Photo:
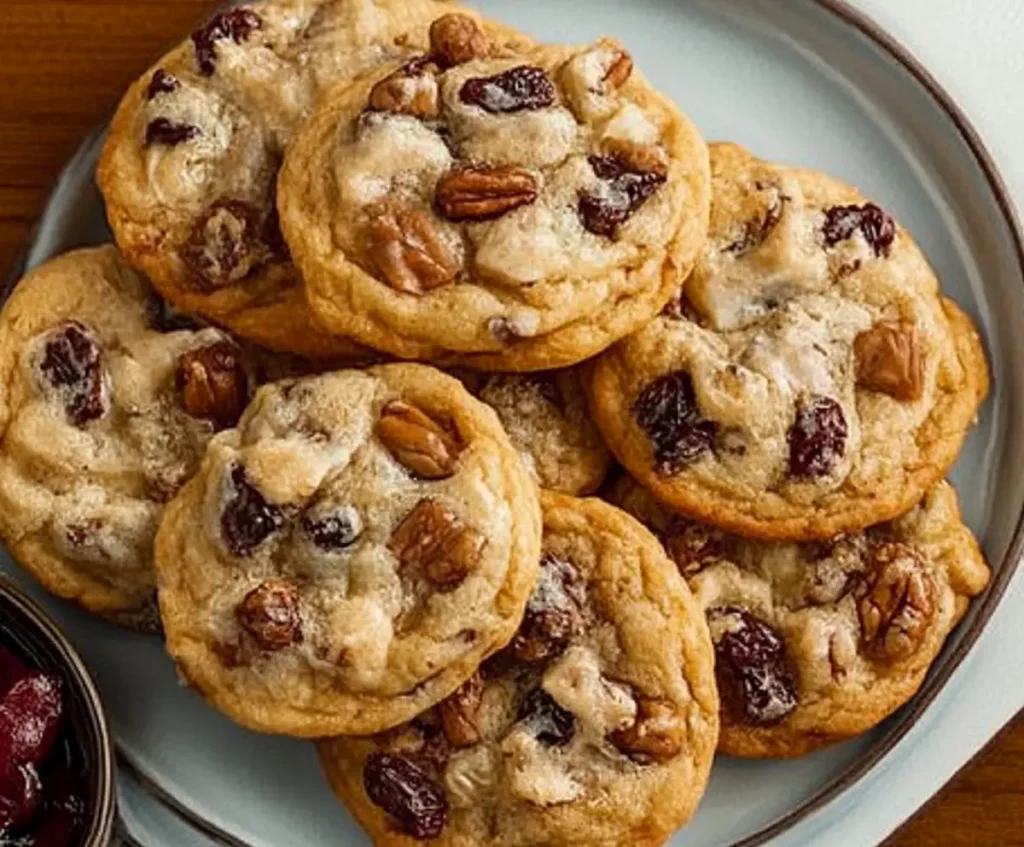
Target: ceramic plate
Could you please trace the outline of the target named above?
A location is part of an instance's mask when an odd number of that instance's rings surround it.
[[[1024,371],[1024,345],[1016,322],[1024,309],[1021,241],[1008,200],[980,142],[964,119],[925,71],[873,24],[835,0],[480,0],[482,9],[545,40],[580,42],[608,32],[622,38],[645,73],[699,123],[708,139],[734,139],[767,159],[823,169],[857,185],[893,212],[915,237],[940,275],[945,291],[965,306],[984,330],[995,386],[952,477],[962,496],[966,519],[980,537],[996,576],[952,638],[916,700],[873,733],[795,762],[751,762],[720,758],[700,811],[672,845],[754,845],[786,832],[788,838],[827,826],[837,798],[889,757],[901,755],[900,740],[935,696],[978,636],[1002,594],[1020,552],[1024,486],[1022,429],[1008,424],[1024,418],[1021,387],[1005,377]],[[128,635],[49,598],[46,603],[78,644],[103,688],[126,772],[122,790],[127,828],[141,844],[199,843],[167,810],[223,842],[268,847],[364,844],[368,842],[322,782],[311,745],[241,731],[181,686],[157,639]],[[26,260],[31,266],[70,246],[108,239],[101,203],[91,181],[99,137],[87,142],[60,181]],[[0,567],[28,582],[6,558]]]

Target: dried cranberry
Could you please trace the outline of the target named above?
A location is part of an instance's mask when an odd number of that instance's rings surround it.
[[[460,89],[460,98],[463,102],[479,106],[489,113],[511,113],[527,110],[534,110],[550,106],[555,102],[556,94],[554,83],[543,69],[531,66],[518,66],[491,77],[469,78]]]
[[[226,200],[214,204],[196,220],[188,239],[181,251],[181,258],[199,285],[205,289],[213,289],[242,280],[258,268],[268,259],[271,252],[263,237],[264,227],[260,221],[260,213],[253,207],[240,201]]]
[[[192,125],[177,123],[163,117],[157,117],[147,125],[145,137],[145,145],[159,144],[172,147],[187,142],[199,134],[198,128]]]
[[[578,571],[571,563],[546,553],[542,559],[540,576],[536,587],[528,602],[523,620],[510,646],[517,660],[528,662],[542,661],[558,655],[565,649],[572,637],[580,634],[583,628],[582,609],[583,599],[583,586]]]
[[[884,210],[872,203],[867,203],[861,206],[854,205],[836,206],[827,210],[822,231],[826,247],[831,247],[839,242],[850,238],[858,228],[877,256],[889,256],[895,236],[895,225],[893,220]]]
[[[517,717],[517,721],[526,723],[539,742],[549,746],[563,747],[571,741],[575,734],[575,718],[571,712],[563,708],[542,688],[535,688],[527,694],[520,706]]]
[[[319,547],[328,551],[344,549],[355,543],[363,532],[363,522],[359,513],[353,506],[325,507],[317,505],[310,508],[303,516],[301,523],[305,534]]]
[[[600,188],[580,193],[578,209],[585,228],[592,233],[610,238],[615,237],[620,226],[628,220],[654,193],[667,180],[664,173],[642,170],[631,164],[621,155],[595,155],[588,158],[595,173],[603,182]]]
[[[795,709],[797,704],[795,681],[787,664],[785,645],[781,637],[770,625],[746,611],[735,607],[719,607],[709,611],[709,622],[715,635],[716,676],[725,707],[735,719],[758,725],[768,725],[778,722]]]
[[[0,701],[0,763],[40,763],[52,747],[57,735],[62,709],[61,679],[55,675],[39,671],[31,673],[15,683]]]
[[[640,392],[632,408],[632,412],[638,424],[652,441],[656,468],[659,473],[671,474],[696,461],[711,448],[718,425],[702,417],[697,402],[692,379],[688,372],[680,370],[655,379]]]
[[[75,424],[80,426],[103,415],[105,411],[101,350],[88,329],[78,321],[67,321],[51,332],[45,344],[39,367],[47,382],[63,395],[66,414]]]
[[[206,26],[194,32],[191,37],[194,45],[197,63],[201,73],[205,76],[211,76],[216,68],[216,53],[215,46],[218,41],[230,39],[239,44],[247,40],[253,32],[260,29],[263,23],[259,15],[249,9],[241,7],[216,15]]]
[[[368,797],[376,805],[396,819],[402,831],[414,838],[424,840],[438,837],[445,825],[448,807],[447,799],[443,790],[422,768],[404,756],[378,752],[370,755],[363,765],[363,784]]]
[[[146,95],[146,99],[150,101],[162,93],[171,93],[177,90],[181,86],[177,78],[162,69],[157,69],[154,73],[147,88]]]
[[[222,535],[228,549],[234,556],[247,556],[282,527],[284,521],[282,509],[267,502],[260,492],[249,483],[243,466],[238,465],[231,471],[233,490],[224,507],[221,519]]]
[[[813,396],[798,408],[794,422],[789,431],[790,454],[789,459],[789,474],[799,478],[814,478],[828,475],[845,453],[848,428],[841,405],[834,399],[822,396]]]

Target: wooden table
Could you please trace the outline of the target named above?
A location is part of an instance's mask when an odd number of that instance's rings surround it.
[[[125,86],[148,66],[150,60],[200,19],[211,4],[206,0],[0,0],[0,269],[2,275],[12,265],[44,203],[56,174],[85,134],[113,110]],[[1024,844],[1024,719],[1019,718],[889,843],[901,847],[946,847]]]

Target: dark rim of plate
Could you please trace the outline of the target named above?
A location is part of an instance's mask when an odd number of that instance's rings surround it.
[[[1024,549],[1024,516],[1023,512],[1018,518],[1009,548],[989,587],[976,601],[971,619],[962,625],[954,645],[946,648],[933,665],[925,681],[914,698],[887,722],[884,736],[844,771],[795,808],[752,835],[732,843],[729,847],[758,847],[822,810],[876,767],[911,730],[966,657],[990,619],[1016,570]],[[952,123],[975,159],[990,188],[1013,240],[1022,283],[1024,279],[1024,233],[1008,188],[983,140],[961,107],[917,58],[870,16],[856,9],[845,0],[810,0],[855,30],[902,67],[931,97]],[[216,843],[230,847],[253,847],[187,807],[132,759],[131,754],[116,742],[118,763],[145,793],[157,801],[176,817]],[[38,235],[38,224],[0,290],[0,302],[5,299],[24,272],[28,254]],[[104,131],[104,126],[83,143],[83,149],[94,144]]]

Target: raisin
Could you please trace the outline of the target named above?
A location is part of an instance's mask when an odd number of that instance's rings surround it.
[[[520,706],[517,717],[518,721],[527,723],[538,740],[545,745],[560,747],[567,745],[575,735],[575,719],[572,713],[561,707],[543,688],[535,688],[527,694]]]
[[[240,281],[255,271],[268,259],[271,252],[265,241],[258,211],[250,205],[234,200],[216,202],[196,221],[180,255],[182,260],[200,286],[209,290]]]
[[[146,95],[146,99],[150,101],[162,93],[171,93],[177,90],[180,86],[179,81],[172,75],[162,69],[157,69],[154,73],[147,88]]]
[[[692,380],[688,372],[680,370],[655,379],[640,392],[632,408],[632,412],[639,426],[645,431],[652,442],[656,469],[660,474],[671,474],[698,460],[711,448],[718,425],[701,417]]]
[[[722,555],[720,541],[709,527],[694,522],[673,518],[663,535],[663,544],[682,575],[687,578],[696,574]]]
[[[770,625],[744,610],[733,607],[719,607],[709,611],[709,621],[715,641],[716,675],[724,706],[736,720],[757,725],[771,725],[783,719],[796,708],[797,700],[795,682],[787,664],[785,644],[780,636]]]
[[[742,235],[727,247],[725,251],[741,256],[757,248],[765,241],[781,220],[784,200],[777,187],[758,182],[755,186],[756,191],[762,194],[767,194],[763,210],[754,218],[745,223]]]
[[[298,599],[293,585],[285,579],[275,578],[266,580],[246,594],[236,610],[236,616],[240,625],[251,635],[262,649],[270,651],[280,650],[302,641],[301,622]]]
[[[834,399],[822,396],[813,396],[799,407],[788,437],[790,446],[789,475],[800,478],[815,478],[828,475],[845,453],[848,427],[841,405]]]
[[[546,553],[541,560],[541,570],[537,585],[528,602],[522,623],[511,644],[512,653],[519,661],[534,662],[549,659],[563,652],[572,638],[582,633],[583,586],[578,572],[572,564]]]
[[[88,329],[78,321],[67,321],[51,332],[44,346],[39,368],[47,383],[62,394],[66,415],[78,426],[101,417],[106,410],[103,392],[103,375],[101,350]]]
[[[211,76],[216,68],[216,53],[215,46],[218,41],[230,39],[239,45],[247,40],[253,32],[260,29],[263,23],[259,15],[247,8],[237,8],[217,15],[204,27],[194,32],[191,37],[195,49],[196,59],[200,72],[205,76]]]
[[[592,155],[588,160],[595,173],[603,182],[599,189],[581,192],[579,199],[578,210],[585,228],[594,234],[614,238],[620,228],[654,193],[666,180],[666,173],[642,170],[631,164],[622,155]]]
[[[555,85],[543,69],[531,66],[518,66],[494,76],[471,78],[464,83],[460,91],[460,99],[465,103],[479,106],[489,113],[512,113],[527,110],[535,110],[551,106],[556,100]]]
[[[248,556],[283,525],[283,514],[280,508],[267,502],[259,491],[248,482],[244,467],[240,465],[231,470],[233,492],[225,504],[221,519],[222,537],[229,551],[236,556]]]
[[[893,219],[878,206],[872,203],[867,203],[861,206],[854,205],[836,206],[827,210],[822,230],[826,248],[850,238],[858,228],[876,256],[889,256],[895,236],[895,225]]]
[[[363,784],[368,797],[376,805],[396,819],[402,831],[413,838],[424,840],[438,837],[445,825],[448,805],[444,791],[421,767],[406,757],[379,752],[367,757],[363,767]]]
[[[347,548],[356,542],[362,534],[363,524],[360,514],[353,506],[344,505],[336,508],[332,507],[314,506],[304,514],[301,523],[304,533],[319,547],[327,551],[333,551]]]
[[[163,117],[157,117],[146,126],[145,141],[146,146],[157,144],[174,147],[186,142],[197,136],[199,132],[198,128],[192,125],[177,123]]]

